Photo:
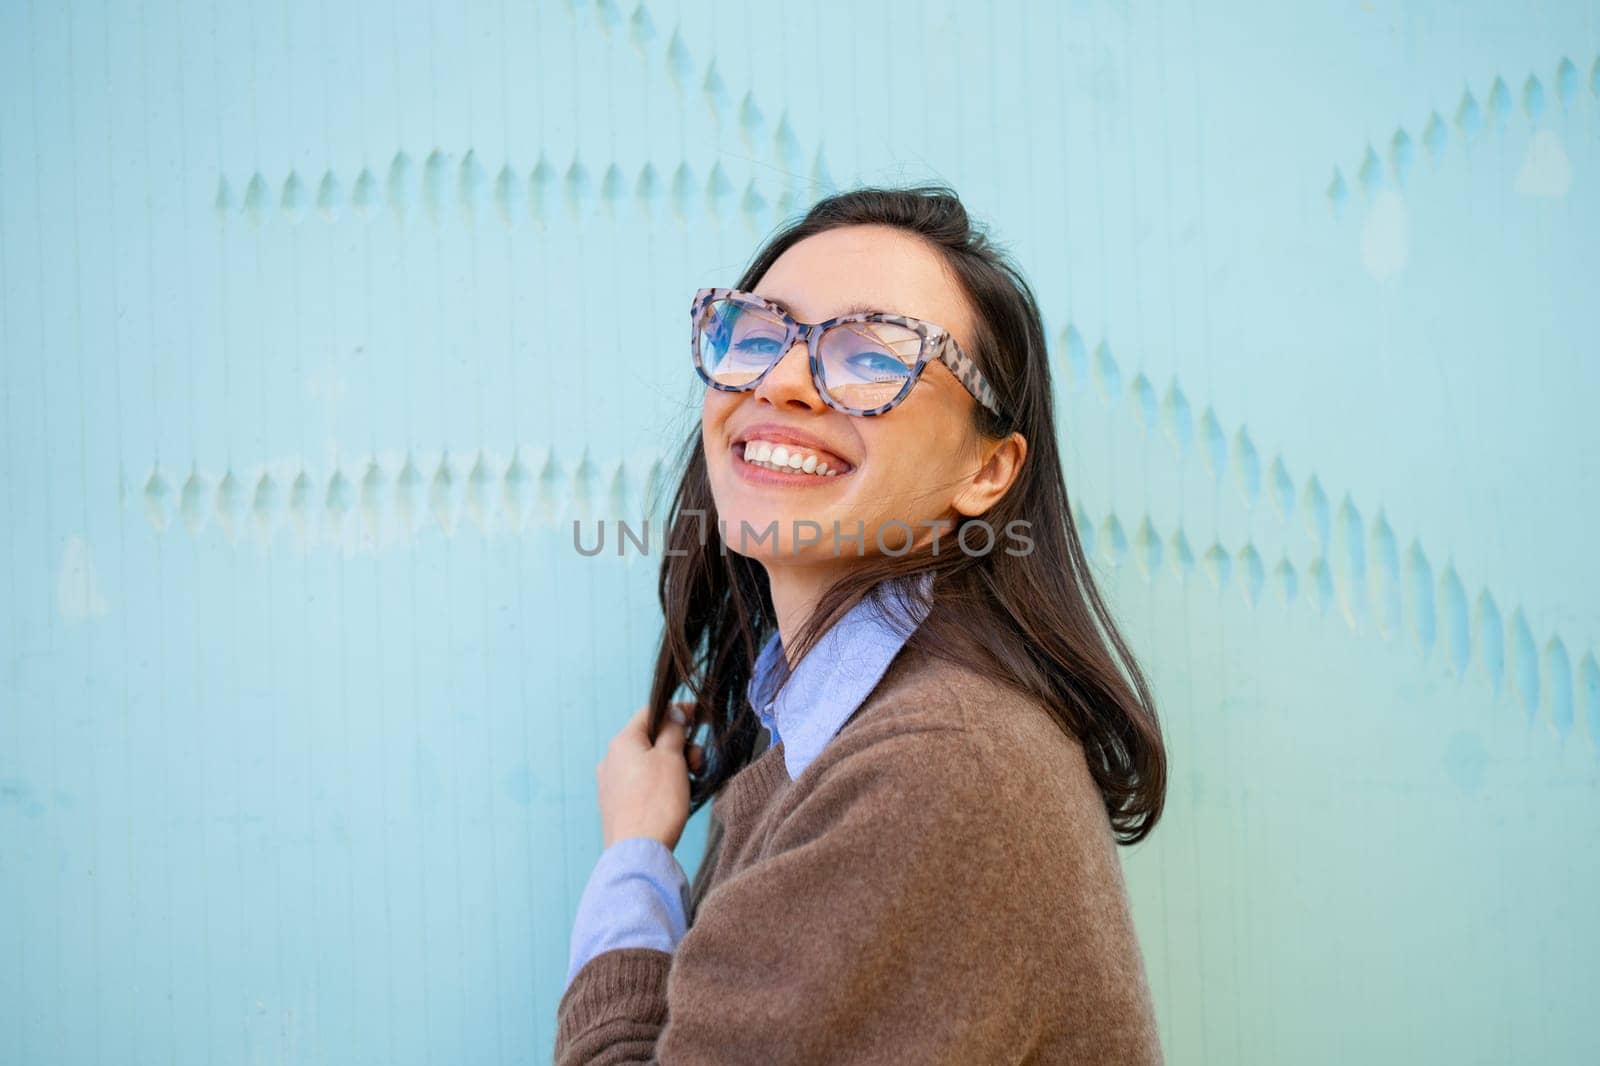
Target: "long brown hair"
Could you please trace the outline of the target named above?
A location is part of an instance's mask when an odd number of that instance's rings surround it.
[[[888,225],[913,234],[941,253],[969,301],[975,321],[973,358],[996,392],[1003,418],[974,403],[974,429],[992,441],[1020,429],[1029,447],[1016,479],[1000,502],[981,518],[997,531],[1024,517],[1033,549],[1027,553],[949,551],[865,557],[826,591],[788,652],[795,662],[849,609],[868,595],[890,608],[889,597],[906,595],[909,582],[885,580],[933,570],[934,594],[906,647],[966,664],[1035,696],[1082,745],[1119,843],[1136,844],[1152,831],[1164,806],[1166,759],[1158,718],[1145,680],[1096,587],[1074,525],[1058,449],[1045,331],[1033,293],[1019,271],[971,218],[952,189],[943,184],[903,188],[860,187],[823,198],[765,243],[734,287],[751,292],[782,253],[800,240],[835,227],[858,224]],[[713,797],[725,781],[751,760],[761,726],[745,695],[756,656],[777,623],[762,563],[722,547],[700,430],[697,424],[681,453],[682,472],[667,518],[667,542],[658,583],[665,624],[650,696],[650,736],[656,736],[669,702],[687,690],[706,759],[691,777],[691,812]]]

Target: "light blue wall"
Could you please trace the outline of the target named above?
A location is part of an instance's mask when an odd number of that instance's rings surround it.
[[[1175,1064],[1600,1062],[1594,1007],[1600,984],[1600,555],[1600,375],[1594,297],[1600,218],[1600,8],[1593,3],[727,4],[110,3],[2,0],[0,21],[0,1063],[547,1062],[572,910],[600,844],[592,771],[615,728],[642,702],[658,626],[654,557],[582,559],[571,548],[572,516],[633,514],[698,413],[684,320],[695,287],[730,283],[766,232],[833,184],[947,179],[1012,249],[1038,292],[1054,346],[1068,481],[1110,597],[1153,680],[1172,748],[1169,811],[1152,840],[1123,854],[1169,1058]],[[691,868],[703,839],[703,811],[679,849]]]

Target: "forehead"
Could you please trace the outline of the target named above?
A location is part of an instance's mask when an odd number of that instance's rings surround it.
[[[754,287],[755,294],[775,300],[801,322],[816,322],[858,310],[872,310],[905,315],[929,321],[953,332],[959,344],[970,351],[969,317],[962,294],[938,252],[913,235],[887,226],[853,225],[831,229],[801,240],[784,251]]]

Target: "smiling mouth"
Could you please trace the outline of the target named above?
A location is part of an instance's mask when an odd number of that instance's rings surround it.
[[[733,445],[733,451],[738,459],[749,466],[778,473],[814,478],[829,478],[850,474],[855,468],[835,455],[801,445],[768,441],[758,438]]]

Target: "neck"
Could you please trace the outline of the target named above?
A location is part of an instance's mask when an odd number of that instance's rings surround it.
[[[781,640],[790,667],[795,665],[794,652],[801,627],[811,615],[822,595],[842,572],[842,566],[833,565],[790,566],[768,565],[766,569]]]

